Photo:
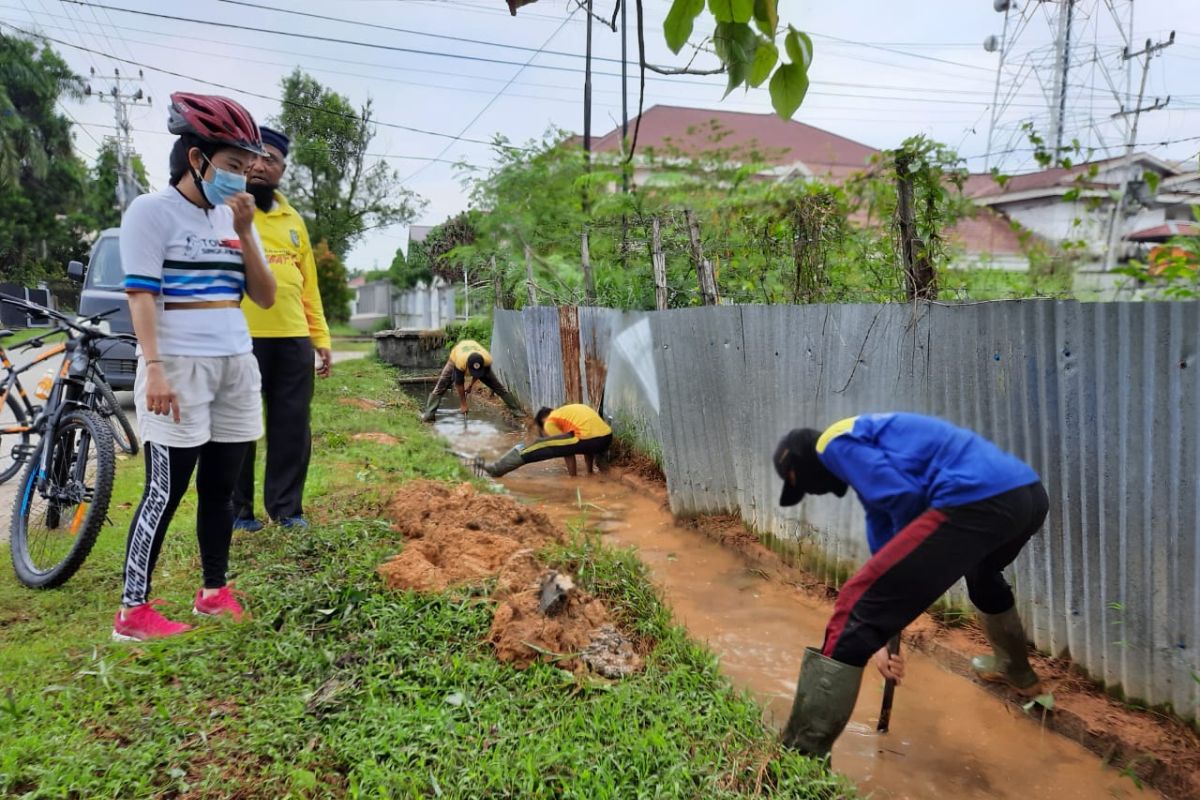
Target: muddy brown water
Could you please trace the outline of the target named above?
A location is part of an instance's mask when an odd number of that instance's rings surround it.
[[[882,800],[1034,800],[1095,800],[1099,798],[1153,798],[1161,795],[1135,785],[1078,744],[1042,729],[1036,721],[918,653],[909,653],[906,680],[896,691],[890,733],[876,734],[883,681],[869,665],[852,720],[834,747],[833,767],[853,780],[863,793]],[[582,515],[613,544],[635,547],[678,622],[719,656],[722,671],[736,687],[749,690],[764,708],[764,721],[778,729],[787,718],[805,646],[819,645],[832,606],[809,598],[791,586],[763,578],[741,556],[699,532],[678,526],[661,500],[608,476],[569,478],[561,459],[522,468],[499,481],[517,497],[539,506],[559,522],[576,523]],[[465,420],[450,402],[440,411],[434,426],[458,454],[494,457],[521,440],[491,409],[476,401]]]

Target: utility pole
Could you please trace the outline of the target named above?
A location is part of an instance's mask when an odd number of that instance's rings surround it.
[[[1164,101],[1156,97],[1153,105],[1143,106],[1145,91],[1151,61],[1155,54],[1174,44],[1176,31],[1172,31],[1166,42],[1153,43],[1148,38],[1143,49],[1132,54],[1126,46],[1121,57],[1126,61],[1145,56],[1137,101],[1132,109],[1123,108],[1111,117],[1132,116],[1132,123],[1129,128],[1121,171],[1122,175],[1120,189],[1114,203],[1109,222],[1108,239],[1104,265],[1105,272],[1115,269],[1125,221],[1127,195],[1132,177],[1133,156],[1136,145],[1138,126],[1141,114],[1159,110],[1166,107],[1170,101],[1170,95]]]
[[[1051,127],[1047,143],[1053,147],[1053,165],[1057,165],[1060,159],[1066,119],[1068,78],[1071,61],[1071,33],[1075,0],[1061,0],[1056,36],[1055,51],[1055,68],[1053,90],[1050,109]]]
[[[93,66],[90,76],[95,80],[111,81],[111,85],[107,92],[96,91],[89,82],[84,91],[87,96],[97,96],[102,103],[113,104],[116,124],[116,152],[118,163],[116,191],[116,204],[122,216],[134,198],[146,190],[138,182],[133,170],[133,148],[129,115],[130,107],[140,105],[151,106],[151,98],[146,96],[141,88],[131,92],[125,90],[121,84],[139,82],[145,79],[140,69],[136,78],[121,76],[117,68],[111,76],[97,76]]]
[[[583,145],[585,165],[585,183],[583,188],[582,209],[585,217],[581,237],[581,266],[583,275],[585,302],[588,306],[594,304],[595,291],[589,256],[590,246],[589,240],[590,194],[589,187],[586,182],[591,177],[591,150],[592,62],[593,40],[593,0],[587,0],[586,5],[587,20],[584,95],[584,126]]]

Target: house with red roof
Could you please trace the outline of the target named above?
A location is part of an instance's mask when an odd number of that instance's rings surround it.
[[[1102,276],[1113,202],[1127,168],[1122,157],[1017,175],[999,183],[988,174],[970,175],[963,192],[975,202],[977,212],[946,232],[947,238],[958,250],[957,266],[1028,270],[1027,244],[1039,241],[1051,246],[1082,243],[1084,284],[1097,289],[1109,287],[1114,276]],[[784,180],[820,179],[838,183],[865,169],[878,149],[798,121],[782,119],[773,114],[655,105],[642,114],[632,177],[635,185],[649,185],[663,178],[673,160],[715,159],[763,165],[756,178]],[[1149,154],[1136,154],[1130,162],[1138,179],[1130,186],[1129,210],[1119,228],[1120,259],[1143,255],[1156,242],[1165,241],[1171,230],[1187,230],[1192,208],[1200,203],[1200,175]],[[594,153],[621,156],[624,143],[620,127],[592,141]]]

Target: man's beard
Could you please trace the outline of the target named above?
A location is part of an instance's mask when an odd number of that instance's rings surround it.
[[[254,197],[257,207],[264,212],[269,212],[275,204],[275,192],[279,186],[260,183],[249,182],[246,191]]]

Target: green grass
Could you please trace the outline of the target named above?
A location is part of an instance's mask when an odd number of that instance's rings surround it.
[[[44,328],[13,329],[13,335],[0,340],[0,347],[7,349],[11,349],[39,335],[50,332],[50,329]],[[47,341],[53,343],[62,342],[65,338],[63,334],[50,336]]]
[[[629,798],[847,797],[852,791],[811,760],[781,750],[760,721],[761,709],[721,679],[714,657],[673,626],[634,555],[603,548],[582,533],[546,554],[552,562],[569,568],[586,588],[603,596],[629,627],[656,643],[644,673],[619,683],[582,679],[546,664],[521,672],[497,662],[485,641],[493,609],[478,589],[433,596],[384,591],[373,569],[402,546],[381,513],[388,488],[411,478],[463,481],[465,470],[416,418],[416,405],[395,391],[388,369],[371,359],[342,363],[331,380],[318,382],[308,508],[314,527],[301,533],[272,528],[235,539],[231,568],[238,586],[249,593],[254,618],[242,624],[205,622],[189,636],[134,647],[107,639],[119,596],[124,531],[140,490],[140,462],[122,462],[110,525],[80,573],[59,591],[35,592],[20,587],[5,569],[0,584],[0,795],[36,798],[406,797]],[[185,617],[200,572],[191,527],[195,504],[187,497],[176,516],[156,571],[154,595],[172,601],[168,615]],[[354,432],[386,431],[401,441],[391,446],[352,440]],[[390,402],[383,411],[363,411],[337,401],[346,396]]]

